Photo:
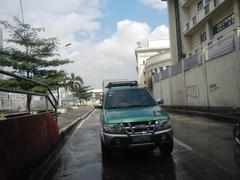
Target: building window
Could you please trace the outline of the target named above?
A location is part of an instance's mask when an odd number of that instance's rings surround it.
[[[197,22],[196,16],[195,16],[191,19],[193,20],[193,24],[194,26]]]
[[[190,23],[187,23],[186,25],[186,29],[189,30],[190,28]]]
[[[215,35],[220,32],[227,28],[228,27],[235,23],[235,20],[233,12],[232,14],[228,16],[224,19],[219,22],[215,25],[213,27],[213,35]]]
[[[205,14],[206,16],[209,12],[210,10],[209,7],[209,3],[206,7],[205,5]]]
[[[163,67],[158,68],[160,69],[160,72],[163,71]]]
[[[223,39],[223,36],[221,36],[216,39],[220,40]]]
[[[200,10],[203,8],[203,1],[201,0],[197,3],[197,7],[199,11]]]
[[[200,37],[201,41],[201,43],[207,40],[207,36],[206,32],[202,33],[201,33]]]
[[[151,74],[154,75],[155,75],[154,70],[151,70]]]

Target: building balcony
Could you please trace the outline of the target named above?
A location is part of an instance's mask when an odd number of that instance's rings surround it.
[[[220,10],[223,6],[226,1],[227,0],[210,0],[205,6],[194,15],[191,18],[186,24],[183,29],[183,32],[185,36],[193,34],[201,25],[202,23],[206,22],[206,21],[217,13],[217,9]],[[184,1],[188,1],[190,0],[186,0]]]
[[[189,6],[194,0],[181,0],[180,3],[181,3],[181,7],[184,8]]]

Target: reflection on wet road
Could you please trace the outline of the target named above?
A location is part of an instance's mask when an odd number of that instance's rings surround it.
[[[150,152],[142,151],[114,152],[112,160],[102,163],[99,132],[99,111],[95,110],[88,118],[77,127],[61,151],[54,164],[47,171],[43,179],[64,180],[91,180],[112,179],[116,180],[123,179],[141,179],[145,180],[162,179],[176,180],[174,179],[189,180],[195,179],[204,180],[202,179],[221,180],[240,179],[240,147],[236,146],[232,138],[232,124],[200,117],[196,117],[176,114],[171,114],[174,120],[175,142],[174,150],[171,157],[162,158],[157,150]]]

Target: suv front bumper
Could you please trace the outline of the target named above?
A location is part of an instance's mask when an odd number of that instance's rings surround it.
[[[163,144],[169,143],[173,138],[173,132],[172,128],[171,128],[160,131],[159,131],[152,133],[147,133],[127,134],[111,134],[101,131],[101,139],[104,144],[109,147],[114,148],[125,148],[150,146],[155,147],[160,145]]]

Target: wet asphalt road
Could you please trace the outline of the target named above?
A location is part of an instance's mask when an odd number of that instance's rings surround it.
[[[157,179],[182,180],[202,180],[206,179],[213,180],[221,180],[240,179],[240,147],[235,144],[232,138],[232,130],[233,124],[220,121],[211,120],[206,118],[194,116],[189,116],[177,114],[172,114],[174,121],[174,138],[175,144],[172,156],[168,157],[161,157],[160,152],[156,150],[151,152],[141,151],[131,151],[123,153],[115,152],[111,160],[106,162],[102,162],[101,153],[99,131],[99,110],[95,110],[91,115],[76,128],[56,158],[55,164],[54,162],[45,173],[44,180],[106,180],[111,179],[115,180],[124,179],[153,180]]]

